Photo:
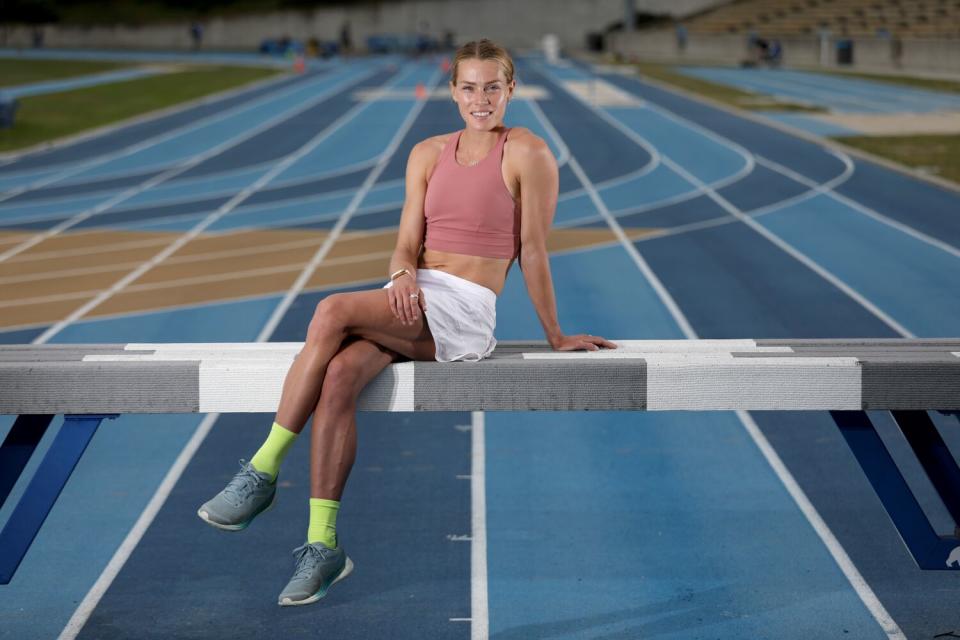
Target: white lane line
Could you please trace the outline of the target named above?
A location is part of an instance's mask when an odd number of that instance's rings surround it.
[[[827,192],[846,181],[853,175],[854,165],[850,162],[844,172],[822,184],[810,183],[814,188],[791,197],[744,212],[748,216],[755,218],[761,217]],[[644,242],[655,239],[740,222],[735,217],[723,216],[649,232],[633,240],[633,242]],[[554,225],[554,228],[568,228],[603,219],[603,215],[597,214],[569,220]],[[645,205],[637,208],[612,211],[613,218],[619,219],[660,208]],[[701,191],[698,189],[685,194],[701,195]],[[691,199],[686,196],[683,200]],[[711,188],[716,186],[710,183]]]
[[[471,569],[471,640],[486,640],[489,634],[488,580],[485,476],[485,413],[476,411],[471,413],[472,422],[471,437],[471,512],[472,516]]]
[[[834,274],[750,217],[744,214],[741,210],[670,159],[665,157],[664,162],[680,175],[693,184],[701,187],[707,195],[722,208],[786,253],[798,261],[835,287],[839,289],[903,337],[912,338],[917,337],[888,314]]]
[[[172,205],[204,199],[228,196],[235,192],[235,188],[223,187],[216,191],[202,191],[206,185],[235,177],[242,177],[248,180],[253,178],[242,174],[266,173],[272,165],[271,161],[246,166],[241,169],[213,173],[199,177],[180,180],[173,185],[167,185],[163,188],[179,194],[142,202],[120,210],[127,210],[165,205]],[[294,187],[336,177],[370,168],[376,164],[379,152],[374,158],[298,178],[278,180],[275,187]],[[11,212],[15,213],[21,205],[15,204],[0,205],[0,213],[3,222],[31,222],[56,218],[63,214],[38,214],[32,217],[14,218],[4,215]],[[41,199],[32,199],[27,202],[30,206],[55,204],[59,202],[69,203],[77,198],[73,193]],[[116,191],[116,187],[106,187],[97,191],[83,192],[82,197],[105,197]],[[281,201],[286,202],[313,197],[308,195]],[[162,163],[157,169],[170,168],[172,163]],[[71,187],[87,184],[85,181],[66,185]],[[127,174],[111,174],[111,178]]]
[[[647,152],[650,157],[648,162],[630,175],[634,177],[639,177],[651,172],[659,166],[661,160],[659,151],[644,138],[631,129],[624,127],[608,114],[591,106],[600,117],[620,130],[630,139]],[[561,150],[561,156],[569,162],[569,149],[553,126],[545,117],[538,103],[534,100],[529,100],[528,103],[535,116],[546,129],[551,138]]]
[[[749,413],[741,410],[736,412],[748,433],[784,486],[833,557],[835,561],[865,605],[890,640],[907,640],[906,636],[875,594],[869,584],[859,571],[839,541],[825,522],[753,419]]]
[[[323,83],[323,77],[316,80],[294,85],[276,94],[268,94],[249,103],[244,103],[233,107],[222,113],[215,113],[199,120],[194,121],[123,148],[85,161],[81,161],[59,172],[22,186],[0,193],[0,202],[4,201],[26,192],[36,190],[111,161],[149,148],[179,136],[199,129],[207,125],[275,101],[280,104],[292,94]],[[141,169],[148,169],[151,167],[141,167]]]
[[[906,637],[875,594],[870,586],[863,578],[844,549],[776,452],[753,422],[749,415],[744,412],[737,412],[743,426],[790,494],[868,610],[891,640],[906,640]],[[616,221],[607,211],[607,220],[625,250],[646,277],[649,272],[653,279],[649,281],[687,339],[698,339],[697,334],[673,298],[654,274],[633,243],[628,240]],[[584,185],[589,188],[589,179],[579,166],[575,158],[571,156],[571,163]],[[602,212],[606,209],[597,195]]]
[[[960,251],[954,246],[926,234],[906,224],[888,217],[834,190],[845,180],[823,190],[824,194],[844,204],[865,215],[955,256],[960,256]],[[760,119],[750,114],[739,113],[725,106],[704,101],[696,95],[681,91],[662,83],[651,82],[650,84],[693,101],[698,101],[742,119],[753,121],[763,126],[769,126],[812,143],[823,145],[823,141],[819,141],[804,135],[798,135],[795,129],[781,127],[778,123]],[[721,144],[734,148],[744,149],[740,145],[687,119],[653,105],[647,101],[650,108],[682,125],[702,132]],[[757,162],[778,173],[799,183],[809,186],[816,183],[801,174],[769,159],[757,156]],[[845,166],[850,168],[850,176],[855,169],[852,159],[843,151],[822,145],[821,149],[839,159]],[[892,166],[890,168],[915,179],[919,177],[910,173],[904,167]],[[876,158],[867,158],[871,161],[878,162]],[[951,184],[950,188],[956,187]]]
[[[666,156],[662,156],[664,164],[701,191],[723,209],[755,231],[773,244],[843,292],[895,331],[906,337],[911,338],[915,336],[891,316],[871,302],[845,282],[759,223],[731,203],[714,189]],[[650,109],[690,129],[694,130],[742,155],[746,154],[752,157],[752,153],[740,145],[709,130],[661,108],[650,105]],[[598,110],[588,103],[583,103],[593,110]]]
[[[74,640],[128,559],[173,489],[187,466],[219,416],[219,414],[209,414],[201,423],[157,490],[146,508],[93,586],[88,592],[59,636],[57,640]],[[256,342],[261,343],[266,342],[270,334],[261,331]],[[413,111],[419,112],[423,107],[424,101],[419,101]],[[341,124],[342,117],[334,123],[326,132]],[[366,108],[372,101],[359,104],[358,109]],[[388,148],[383,154],[395,152],[395,144],[393,150]],[[308,143],[303,148],[310,149],[312,143]],[[413,125],[411,120],[407,126]]]
[[[177,165],[171,169],[127,190],[92,208],[77,214],[57,225],[0,254],[0,263],[68,229],[93,216],[97,215],[134,196],[176,176],[206,160],[234,147],[277,124],[291,118],[325,100],[343,88],[356,84],[373,75],[374,70],[337,84],[308,101],[289,110],[276,115],[239,135],[229,139]],[[274,177],[272,171],[259,178],[258,183],[266,176]]]
[[[626,235],[623,229],[610,213],[599,193],[574,156],[570,153],[568,163],[588,194],[596,209],[607,222],[614,234],[659,296],[678,325],[686,333],[692,333],[693,329],[669,294],[664,286],[637,249]],[[544,127],[556,132],[552,124],[541,111],[537,109],[536,113]],[[557,134],[558,139],[563,139]]]
[[[833,191],[834,185],[829,187],[825,187],[817,189],[827,196],[875,220],[907,235],[939,249],[955,257],[960,258],[960,249],[946,242],[928,235],[901,222],[888,217],[842,194]],[[759,163],[800,183],[809,186],[815,183],[807,177],[764,157],[758,157]],[[852,167],[853,163],[848,156],[829,150]]]
[[[344,229],[376,181],[385,169],[402,140],[426,104],[426,100],[418,100],[383,153],[377,164],[367,177],[330,233],[279,305],[278,305],[262,330],[260,335],[265,339],[271,335],[294,300],[302,291],[311,276],[341,235]],[[441,73],[437,70],[426,83],[428,87],[434,87]]]
[[[808,182],[811,189],[785,199],[743,212],[754,218],[761,217],[809,199],[817,195],[828,193],[832,189],[848,180],[853,175],[854,167],[852,163],[848,163],[844,171],[826,182],[822,183]],[[642,236],[644,241],[658,237],[680,234],[689,231],[739,222],[736,218],[723,216],[707,220],[673,227]],[[667,205],[689,200],[704,193],[698,188],[684,193],[677,197],[667,199],[654,203],[633,208],[612,211],[611,215],[618,219],[656,210]],[[604,218],[598,214],[568,220],[554,225],[554,229],[572,227]],[[706,186],[714,189],[718,188],[717,183],[710,183]],[[764,159],[758,158],[758,164]]]
[[[176,485],[190,461],[218,418],[220,414],[208,414],[201,422],[159,485],[145,508],[96,581],[76,609],[64,628],[58,636],[58,640],[74,640],[130,556],[164,504],[168,496]]]
[[[54,325],[34,340],[32,344],[43,344],[74,322],[116,294],[198,236],[208,227],[238,206],[242,202],[264,187],[273,179],[321,144],[341,127],[374,103],[368,102],[356,105],[295,151],[289,154],[270,171],[242,191],[164,249],[159,253],[97,296],[71,313],[68,317]]]
[[[155,190],[161,195],[155,199],[141,201],[116,210],[121,211],[135,210],[146,207],[168,206],[229,196],[236,192],[234,187],[224,186],[208,191],[202,190],[210,183],[220,182],[224,179],[239,178],[238,182],[248,182],[271,168],[272,162],[246,166],[243,171],[232,171],[220,173],[214,173],[197,178],[184,179]],[[60,217],[64,214],[53,209],[49,211],[21,217],[14,216],[24,206],[19,203],[0,205],[0,215],[4,223],[36,222]],[[346,171],[335,170],[289,181],[278,181],[275,186],[292,187],[365,169],[375,164],[375,159],[351,167]],[[77,195],[68,193],[64,195],[40,199],[32,199],[23,204],[33,207],[41,205],[46,206],[62,203],[68,204],[77,199]],[[81,193],[82,198],[100,197],[105,198],[117,192],[118,187],[105,187],[97,191]],[[161,168],[167,169],[176,168],[177,163],[164,163]],[[61,188],[80,186],[87,183],[71,183]],[[311,196],[298,196],[289,200],[305,199]],[[163,194],[169,190],[169,195]]]

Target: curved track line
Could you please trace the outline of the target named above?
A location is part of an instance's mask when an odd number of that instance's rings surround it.
[[[845,282],[771,231],[758,223],[718,193],[668,157],[664,156],[664,163],[693,185],[701,189],[704,194],[726,211],[741,221],[770,242],[803,264],[851,298],[876,317],[902,336],[910,338],[916,337],[909,330]],[[726,146],[738,153],[751,153],[740,145],[701,126],[658,106],[650,106],[651,110],[655,111],[687,128],[698,131],[717,142]],[[592,109],[597,110],[595,106],[584,103]],[[781,174],[789,179],[793,179],[788,174]]]
[[[855,165],[845,149],[837,147],[834,141],[822,139],[775,122],[760,119],[754,115],[740,113],[728,107],[661,83],[644,79],[647,83],[660,89],[725,112],[736,117],[754,122],[762,126],[767,126],[820,146],[823,151],[835,156],[845,164]],[[829,190],[823,194],[864,214],[956,256],[958,249],[954,246],[927,235],[911,226],[892,219],[842,194]],[[864,159],[921,182],[927,182],[956,191],[959,187],[951,182],[917,174],[884,158],[873,157],[858,150],[849,150],[857,155],[864,154]],[[788,168],[767,159],[761,160],[758,155],[758,161],[768,168],[801,184],[810,185],[810,179]],[[670,115],[675,121],[689,127],[710,132],[700,125],[664,110],[662,115]],[[740,146],[734,142],[710,131],[718,142],[734,146]]]
[[[744,211],[745,214],[755,218],[774,212],[778,209],[798,203],[829,191],[850,179],[855,169],[853,163],[845,163],[846,167],[842,173],[823,183],[809,182],[810,189],[799,194],[750,210]],[[670,235],[675,235],[674,230],[681,229],[687,231],[733,223],[739,221],[734,218],[722,217],[666,229],[662,232],[655,232],[638,240],[647,240]],[[662,206],[691,199],[702,194],[701,190],[695,190],[684,193],[682,198],[678,197],[672,198],[675,202],[663,203],[653,207],[645,205],[637,208],[619,210],[611,212],[616,219],[658,209]],[[601,220],[602,216],[596,215],[565,222],[554,226],[563,228],[594,221]],[[713,189],[719,188],[716,183],[708,183],[707,186]],[[763,164],[763,158],[757,156],[758,163]]]
[[[842,194],[836,192],[831,187],[817,191],[877,221],[956,257],[960,258],[960,249],[946,242],[928,235],[903,223],[888,217]],[[793,179],[797,182],[806,185],[816,184],[808,178],[771,160],[758,156],[758,162],[763,165]],[[852,160],[844,153],[832,150],[829,151],[854,168]]]

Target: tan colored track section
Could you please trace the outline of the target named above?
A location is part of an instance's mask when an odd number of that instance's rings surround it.
[[[328,231],[303,230],[258,230],[200,236],[90,312],[91,317],[154,311],[181,306],[219,302],[266,295],[281,295],[288,290],[328,236]],[[105,231],[92,231],[56,236],[0,264],[0,327],[7,328],[55,323],[157,254],[177,236],[172,233]],[[306,289],[343,287],[385,279],[389,261],[396,239],[396,230],[343,233],[307,282]],[[561,229],[550,232],[547,248],[552,252],[567,251],[616,242],[615,236],[608,229]],[[30,234],[8,233],[0,235],[0,246],[11,246]],[[625,229],[632,240],[657,230]]]
[[[0,232],[0,247],[7,248],[16,245],[30,237],[32,234],[8,232]]]

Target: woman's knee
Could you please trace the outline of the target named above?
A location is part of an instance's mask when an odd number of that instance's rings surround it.
[[[320,400],[321,404],[336,405],[350,405],[354,402],[362,389],[362,384],[364,373],[364,364],[363,360],[347,352],[340,352],[328,363],[324,378]]]
[[[319,302],[316,307],[308,329],[307,342],[332,334],[337,335],[342,335],[346,326],[347,310],[347,300],[343,294],[332,294]]]

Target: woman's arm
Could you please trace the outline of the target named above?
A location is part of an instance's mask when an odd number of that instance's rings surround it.
[[[555,296],[550,269],[546,240],[554,215],[558,196],[559,180],[556,162],[548,146],[540,139],[532,135],[524,135],[517,144],[521,202],[521,239],[520,264],[529,295],[542,325],[548,342],[556,350],[573,350],[577,349],[596,350],[601,346],[615,348],[615,344],[597,336],[582,334],[567,336],[562,333],[557,317]]]
[[[414,146],[408,158],[405,183],[406,193],[400,221],[397,242],[389,267],[389,273],[394,274],[404,268],[408,273],[395,278],[393,287],[387,290],[389,303],[394,315],[407,325],[419,317],[419,305],[409,296],[413,294],[420,295],[420,291],[416,284],[416,267],[422,244],[425,224],[424,213],[424,201],[427,183],[427,174],[436,157],[435,141],[426,140]]]

